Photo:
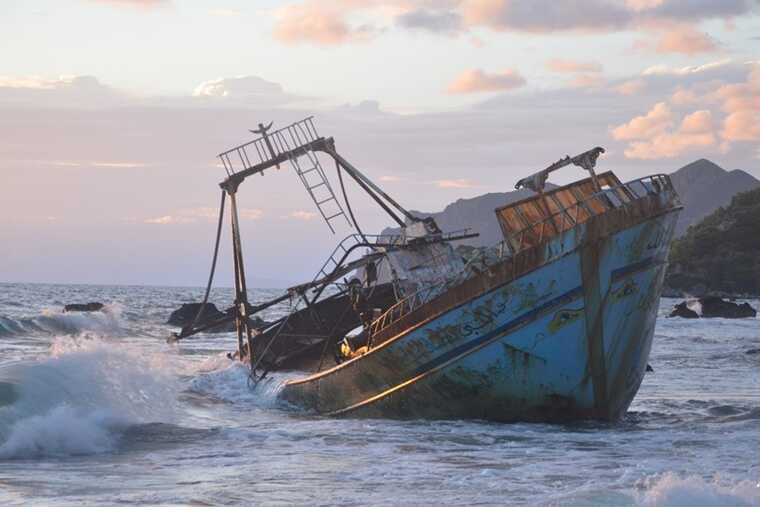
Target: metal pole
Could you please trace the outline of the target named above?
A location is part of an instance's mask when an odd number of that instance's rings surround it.
[[[244,334],[247,340],[248,358],[252,367],[254,363],[253,356],[253,338],[248,316],[248,308],[247,291],[240,233],[238,211],[235,192],[230,192],[232,223],[233,249],[235,268],[235,276],[236,296],[235,300],[236,310],[236,326],[238,337],[239,353],[241,361],[244,357],[243,348],[243,340]]]

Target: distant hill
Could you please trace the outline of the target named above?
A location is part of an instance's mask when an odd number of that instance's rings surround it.
[[[721,206],[727,205],[738,192],[760,187],[760,180],[741,170],[727,171],[709,160],[700,159],[681,168],[671,174],[671,178],[685,208],[681,214],[676,231],[676,236],[680,236],[692,225]],[[490,193],[468,199],[460,199],[446,206],[442,212],[410,211],[416,216],[423,218],[432,216],[444,231],[452,231],[470,227],[476,232],[480,233],[480,237],[462,242],[474,246],[491,246],[502,240],[502,234],[494,213],[495,208],[508,204],[532,195],[533,191],[522,190],[502,193]],[[387,234],[399,230],[390,228],[382,232]],[[548,184],[546,188],[555,188]]]
[[[744,171],[739,170],[727,171],[709,160],[700,159],[685,166],[671,174],[671,179],[684,205],[676,230],[676,236],[680,236],[685,233],[689,226],[698,222],[721,206],[727,205],[733,196],[740,192],[760,187],[760,181]]]
[[[668,292],[683,292],[695,296],[699,296],[710,293],[760,296],[760,188],[736,194],[727,207],[717,209],[698,224],[691,227],[685,235],[674,242],[671,253],[669,270],[665,280]]]

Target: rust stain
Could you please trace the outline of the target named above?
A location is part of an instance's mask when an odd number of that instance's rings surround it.
[[[555,333],[560,329],[582,318],[584,314],[584,308],[578,309],[569,309],[561,310],[555,313],[552,319],[547,326],[551,334]]]
[[[614,302],[618,302],[638,292],[639,290],[638,286],[633,278],[629,278],[621,287],[612,292],[611,297]]]

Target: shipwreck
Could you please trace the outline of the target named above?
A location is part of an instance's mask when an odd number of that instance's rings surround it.
[[[319,136],[312,117],[277,130],[260,124],[254,140],[218,155],[227,175],[223,182],[214,261],[204,303],[213,279],[227,198],[230,202],[236,296],[233,308],[217,321],[198,326],[197,317],[172,339],[180,340],[233,319],[238,340],[234,357],[248,364],[253,385],[273,371],[300,371],[282,386],[278,396],[289,403],[328,416],[414,418],[471,418],[501,421],[565,421],[579,419],[615,420],[625,413],[638,390],[646,371],[671,240],[681,206],[668,176],[658,174],[623,183],[611,172],[596,173],[595,169],[602,147],[563,159],[517,183],[516,187],[534,190],[532,197],[497,208],[494,215],[504,234],[503,242],[462,257],[454,247],[475,234],[468,231],[442,231],[432,218],[421,220],[406,210],[338,152],[334,139]],[[339,220],[356,231],[338,243],[314,277],[269,301],[249,302],[236,196],[246,179],[282,165],[290,165],[332,232]],[[356,184],[398,225],[398,234],[366,234],[355,218],[345,190],[346,181]],[[574,164],[588,173],[571,184],[547,189],[546,180],[552,172]],[[289,314],[269,323],[257,318],[264,309],[289,302]],[[320,159],[332,159],[336,172],[331,181]]]

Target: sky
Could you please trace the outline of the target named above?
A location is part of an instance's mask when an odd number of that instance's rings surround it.
[[[216,154],[253,139],[248,130],[272,120],[277,127],[313,115],[321,136],[334,137],[339,152],[408,208],[436,212],[457,199],[510,190],[518,179],[559,159],[600,145],[608,149],[599,166],[627,179],[674,170],[698,158],[709,158],[728,170],[741,169],[760,178],[760,0],[744,0],[2,0],[0,8],[0,282],[73,283],[197,286],[205,283],[211,257],[223,172]],[[310,279],[339,240],[353,231],[344,225],[331,235],[292,169],[285,167],[246,181],[239,194],[247,271],[254,284],[275,286]],[[364,230],[378,232],[391,223],[359,190],[348,188],[354,210]],[[227,230],[218,275],[221,286],[232,283]],[[561,184],[581,175],[568,168],[553,179]]]

